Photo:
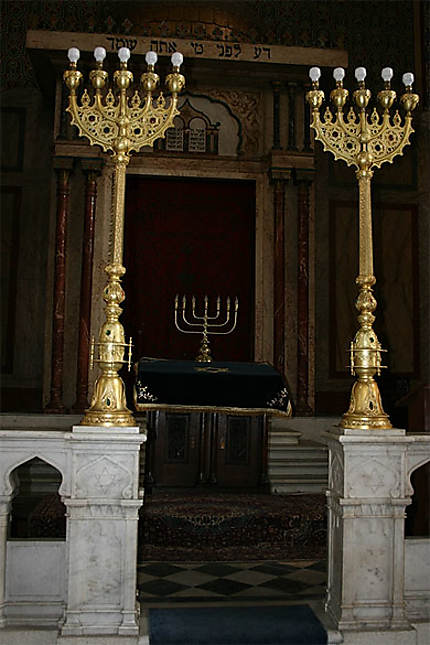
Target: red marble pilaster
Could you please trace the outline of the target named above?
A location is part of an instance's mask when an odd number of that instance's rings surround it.
[[[298,186],[297,195],[297,219],[298,250],[297,297],[297,391],[296,414],[303,415],[310,415],[314,412],[309,404],[309,318],[309,230],[310,208],[310,191],[313,179],[313,171],[298,171],[296,177]]]
[[[88,397],[88,378],[90,343],[91,308],[94,243],[95,218],[97,194],[97,177],[100,173],[101,162],[97,160],[87,160],[81,162],[86,178],[84,224],[82,247],[81,283],[80,298],[79,325],[77,370],[76,399],[72,409],[73,413],[82,413],[89,406]]]
[[[70,158],[55,158],[54,165],[57,176],[57,199],[56,222],[55,251],[54,280],[53,315],[52,328],[51,382],[50,399],[44,410],[47,413],[61,414],[65,412],[65,407],[62,399],[63,393],[64,347],[65,305],[66,248],[67,223],[69,211],[70,185],[70,178],[74,160]]]

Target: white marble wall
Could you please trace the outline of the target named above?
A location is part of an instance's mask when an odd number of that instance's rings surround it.
[[[57,641],[75,635],[74,643],[91,636],[129,637],[134,644],[138,637],[138,613],[136,605],[136,572],[138,511],[143,502],[139,490],[139,450],[146,437],[138,428],[103,428],[74,426],[72,431],[7,429],[0,431],[0,628],[16,623],[42,626],[59,624],[60,632]],[[8,514],[14,491],[13,472],[16,467],[36,456],[57,468],[62,476],[60,493],[67,509],[67,536],[65,541],[7,541]],[[5,642],[0,631],[0,642]]]
[[[12,621],[40,627],[60,619],[59,633],[44,642],[86,644],[93,642],[138,644],[139,638],[135,596],[136,577],[137,517],[141,502],[138,486],[139,447],[146,438],[137,428],[95,428],[75,426],[72,431],[7,429],[0,431],[0,628],[0,643],[34,643],[31,633],[27,641],[23,632],[16,642],[16,632],[6,629]],[[425,628],[429,626],[430,586],[430,562],[428,558],[428,541],[404,540],[404,515],[412,493],[410,478],[412,471],[430,460],[430,435],[407,435],[401,430],[356,432],[335,427],[323,434],[330,450],[329,497],[329,574],[327,603],[327,620],[348,645],[380,644],[419,645],[425,643]],[[18,542],[12,545],[7,542],[7,521],[13,490],[11,474],[16,467],[37,455],[57,468],[63,476],[60,492],[67,508],[67,537],[65,543],[47,542],[42,548],[29,542],[25,548]],[[52,576],[45,578],[43,560],[52,557],[56,560]],[[24,565],[28,575],[21,575]],[[30,555],[33,548],[39,555]]]
[[[65,501],[68,519],[67,554],[68,563],[67,602],[64,625],[61,630],[62,635],[111,634],[138,635],[136,605],[136,568],[138,511],[143,501],[138,494],[139,446],[143,438],[138,428],[93,428],[82,426],[74,426],[72,435],[68,439],[72,463],[71,494]]]
[[[350,634],[361,632],[385,633],[388,642],[415,643],[416,638],[406,613],[405,591],[405,557],[404,521],[406,505],[410,504],[412,491],[409,479],[412,471],[430,458],[430,436],[406,435],[404,430],[364,431],[334,428],[325,434],[329,449],[329,488],[328,492],[329,528],[329,567],[326,609],[340,631],[348,636],[344,642],[365,642]],[[430,567],[426,574],[430,580]]]

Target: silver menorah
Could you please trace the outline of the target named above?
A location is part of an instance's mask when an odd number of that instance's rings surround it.
[[[184,294],[181,299],[181,308],[179,303],[180,299],[178,293],[175,298],[175,312],[174,316],[176,329],[182,333],[195,334],[202,334],[202,339],[198,355],[195,361],[208,363],[213,361],[209,344],[209,335],[227,335],[233,332],[236,327],[237,321],[239,303],[237,296],[234,301],[233,311],[232,309],[230,296],[226,298],[226,303],[225,312],[221,313],[221,296],[217,297],[215,315],[209,315],[209,298],[205,294],[202,313],[197,313],[196,308],[196,296],[191,296],[191,307],[187,306],[187,298]],[[191,314],[191,318],[187,317]]]

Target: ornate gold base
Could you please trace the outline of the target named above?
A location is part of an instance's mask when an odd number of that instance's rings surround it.
[[[101,374],[96,381],[91,406],[85,413],[84,417],[79,425],[92,426],[100,426],[111,427],[115,426],[130,427],[137,425],[132,413],[127,407],[124,383],[115,371],[108,369],[107,372]],[[118,370],[121,364],[116,364]],[[107,369],[105,363],[102,368]]]
[[[340,423],[340,427],[345,428],[368,430],[377,429],[391,429],[392,425],[387,414],[384,411],[378,386],[374,379],[370,377],[362,377],[355,382],[352,389],[349,409],[344,415]]]
[[[138,425],[131,412],[127,409],[124,411],[108,412],[104,410],[98,410],[90,409],[86,411],[84,418],[81,421],[79,425],[84,426],[93,426],[116,427],[132,427]]]
[[[204,335],[200,346],[199,353],[195,360],[198,362],[209,363],[213,361],[209,344],[208,338]]]

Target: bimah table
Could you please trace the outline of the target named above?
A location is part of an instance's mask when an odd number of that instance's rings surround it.
[[[268,421],[271,416],[291,416],[291,405],[287,387],[281,375],[269,363],[225,362],[204,363],[143,357],[136,365],[135,403],[136,409],[147,413],[148,440],[146,446],[145,485],[149,490],[152,486],[180,486],[189,487],[202,484],[228,488],[232,487],[249,488],[267,484],[267,459]]]

